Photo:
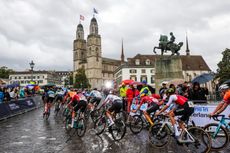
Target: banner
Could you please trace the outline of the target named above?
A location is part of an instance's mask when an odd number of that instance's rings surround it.
[[[21,99],[16,101],[12,101],[4,103],[1,103],[0,106],[0,119],[5,117],[13,115],[19,112],[21,112],[30,108],[32,108],[36,107],[36,105],[33,99],[31,98],[24,98],[26,99]]]
[[[217,105],[195,105],[194,110],[194,112],[192,116],[191,115],[191,119],[195,122],[196,126],[204,127],[206,125],[210,123],[217,123],[219,122],[215,121],[214,120],[209,118],[208,115],[213,112]],[[227,118],[230,113],[230,107],[227,107],[229,108],[225,108],[227,109],[222,113],[221,114],[225,115]]]

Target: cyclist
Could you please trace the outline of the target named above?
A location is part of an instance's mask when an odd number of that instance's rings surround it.
[[[135,113],[138,109],[139,110],[142,104],[147,103],[148,105],[148,107],[146,111],[143,111],[144,115],[148,121],[149,121],[152,126],[153,124],[153,123],[150,117],[150,115],[152,112],[156,112],[159,108],[159,106],[160,106],[164,103],[163,99],[162,101],[159,101],[160,97],[160,95],[156,94],[154,94],[150,96],[146,96],[141,99],[141,101],[136,110],[132,111]]]
[[[53,88],[48,88],[48,90],[46,94],[46,99],[48,99],[44,102],[48,104],[47,107],[48,105],[48,111],[49,111],[50,111],[51,105],[55,97],[55,91],[54,93]],[[46,110],[44,109],[45,110],[44,112],[44,114]],[[45,104],[44,106],[46,106]],[[50,112],[47,112],[49,113],[50,113]]]
[[[87,106],[87,100],[85,96],[80,92],[82,91],[77,91],[77,93],[73,96],[71,100],[67,106],[72,109],[76,112],[80,109],[82,113],[83,114]]]
[[[113,118],[112,120],[111,113],[113,112],[118,113],[122,108],[122,99],[116,95],[116,91],[114,90],[110,90],[109,94],[104,101],[102,105],[102,106],[105,105],[106,105],[108,109],[106,111],[106,115],[110,121],[109,126],[109,127],[113,125],[114,123]]]
[[[219,92],[221,92],[221,96],[223,96],[223,100],[218,104],[216,108],[210,115],[211,116],[222,113],[227,107],[230,103],[230,89],[229,85],[225,84],[221,85],[219,88]],[[230,113],[229,116],[230,118]]]
[[[180,134],[177,128],[176,122],[174,116],[182,115],[178,122],[181,129],[184,130],[184,122],[188,121],[190,116],[193,114],[194,110],[194,108],[192,104],[188,103],[188,99],[187,98],[180,95],[175,94],[175,91],[171,88],[170,88],[166,90],[166,93],[169,98],[167,103],[166,104],[160,111],[156,112],[156,116],[160,114],[166,110],[173,104],[173,108],[168,113],[170,119],[175,131],[175,137],[178,138],[179,138]]]
[[[95,88],[90,92],[89,97],[89,103],[90,101],[89,105],[92,112],[93,111],[95,106],[98,106],[102,98],[102,94],[96,89],[98,88]]]
[[[142,83],[142,87],[140,91],[140,97],[151,95],[151,93],[147,85],[147,81],[145,80],[143,80]]]

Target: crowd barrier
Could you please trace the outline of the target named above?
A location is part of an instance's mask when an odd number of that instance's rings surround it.
[[[32,97],[29,97],[21,99],[9,101],[10,102],[0,103],[0,120],[6,119],[10,117],[12,117],[16,115],[24,113],[28,111],[30,111],[39,107],[43,105],[42,104],[41,96],[36,96]]]

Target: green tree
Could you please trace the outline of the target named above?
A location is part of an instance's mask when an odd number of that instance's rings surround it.
[[[79,68],[81,69],[78,69],[76,74],[75,77],[75,82],[74,87],[77,88],[89,88],[90,86],[89,82],[86,76],[84,68]]]
[[[226,48],[225,51],[222,52],[223,57],[222,60],[223,61],[221,61],[217,64],[218,66],[216,77],[217,78],[219,78],[219,82],[222,83],[227,80],[230,79],[230,49]]]
[[[12,69],[8,69],[6,66],[2,66],[1,68],[0,66],[0,78],[9,79],[9,75],[13,73],[14,71]]]

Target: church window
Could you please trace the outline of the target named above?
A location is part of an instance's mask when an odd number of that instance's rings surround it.
[[[96,55],[96,61],[99,61],[99,56],[97,52]]]
[[[150,73],[154,73],[155,72],[153,68],[152,70],[151,68]]]

